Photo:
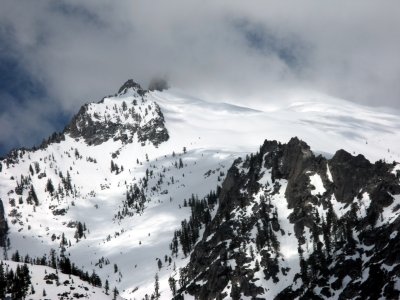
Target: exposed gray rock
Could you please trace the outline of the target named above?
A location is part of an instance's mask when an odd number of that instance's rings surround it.
[[[360,155],[355,157],[343,150],[338,150],[330,161],[329,165],[333,179],[335,183],[334,188],[334,193],[337,200],[341,202],[349,203],[356,197],[360,190],[371,178],[374,175],[372,165],[364,156]]]
[[[118,94],[125,94],[129,89],[133,89],[137,91],[138,94],[142,96],[147,93],[147,90],[145,90],[137,83],[132,79],[128,79],[120,88],[119,87]]]

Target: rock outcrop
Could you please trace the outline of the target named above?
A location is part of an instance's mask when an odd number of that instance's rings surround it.
[[[111,139],[125,143],[131,143],[135,135],[139,142],[144,143],[148,141],[157,146],[161,143],[169,139],[169,135],[165,125],[164,117],[158,105],[154,102],[148,101],[145,96],[147,91],[142,89],[141,86],[132,80],[129,80],[119,89],[118,94],[121,98],[118,104],[110,104],[107,97],[96,104],[85,104],[75,116],[63,132],[74,138],[83,138],[88,145],[98,145]],[[102,111],[103,115],[96,114],[96,106],[102,106]],[[130,90],[130,94],[127,98],[126,95]]]
[[[392,172],[394,165],[381,162],[371,163],[361,155],[354,156],[341,149],[329,160],[321,156],[315,156],[308,145],[297,138],[292,138],[287,145],[273,141],[265,141],[259,152],[244,159],[238,159],[229,170],[219,195],[219,206],[215,217],[205,228],[203,237],[197,244],[191,254],[190,261],[181,273],[182,286],[176,298],[178,299],[187,293],[199,299],[221,299],[228,297],[239,299],[244,296],[254,299],[274,298],[279,299],[325,299],[329,298],[350,299],[376,299],[382,296],[391,299],[398,299],[400,292],[396,286],[400,270],[400,245],[398,235],[400,223],[400,186],[398,178]],[[296,260],[287,245],[289,239],[298,252]],[[286,210],[289,215],[280,215]],[[274,285],[276,290],[270,290]]]

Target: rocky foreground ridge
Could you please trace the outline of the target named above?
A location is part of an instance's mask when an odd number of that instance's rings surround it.
[[[194,247],[189,263],[184,269],[181,276],[184,283],[175,299],[181,299],[187,293],[199,299],[221,299],[228,297],[239,300],[243,295],[255,299],[377,299],[381,297],[388,299],[399,299],[400,251],[400,240],[398,234],[400,223],[400,190],[398,168],[395,163],[391,164],[380,161],[371,163],[361,155],[354,156],[341,149],[330,159],[315,155],[306,143],[294,137],[287,145],[273,141],[265,141],[259,152],[244,159],[237,159],[229,170],[223,183],[219,198],[219,207],[215,217],[206,227],[201,241]]]

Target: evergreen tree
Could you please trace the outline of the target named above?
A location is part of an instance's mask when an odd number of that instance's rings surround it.
[[[168,282],[169,282],[169,286],[173,296],[177,295],[176,294],[176,281],[173,277],[169,277]]]
[[[53,195],[54,191],[55,190],[52,182],[50,178],[49,178],[46,185],[46,191],[50,193],[50,195]]]
[[[181,158],[179,158],[179,169],[183,168],[184,167],[183,162]]]
[[[32,176],[34,175],[34,171],[32,167],[32,165],[30,165],[29,168],[29,170]]]
[[[63,231],[61,238],[60,245],[60,246],[64,246],[68,245],[67,238],[66,240],[65,235]]]
[[[34,163],[36,174],[39,174],[40,170],[40,167],[38,162],[36,162]]]
[[[299,259],[300,265],[300,269],[301,277],[302,279],[304,284],[308,284],[309,280],[308,279],[308,268],[307,263],[304,258],[303,255],[303,251],[300,244],[298,246]]]
[[[35,191],[33,186],[32,184],[30,190],[29,195],[34,202],[34,203],[37,207],[39,204],[39,202]]]
[[[102,283],[100,277],[96,274],[94,270],[93,270],[91,275],[89,279],[89,281],[93,286],[100,287],[102,286]]]
[[[63,258],[62,256],[59,262],[59,267],[61,272],[67,274],[71,274],[72,272],[72,268],[71,263],[69,259],[69,258],[64,256]]]
[[[116,298],[119,293],[118,289],[115,287],[114,286],[113,293],[113,300],[116,300]]]
[[[18,250],[11,256],[11,260],[16,262],[20,262],[20,256]]]
[[[76,159],[78,159],[80,155],[78,150],[79,149],[75,148],[75,153],[74,154]]]
[[[232,299],[233,300],[240,300],[241,298],[241,294],[240,287],[236,284],[238,283],[233,283],[232,286],[230,297],[231,295]]]
[[[81,222],[78,222],[76,226],[76,231],[74,237],[78,240],[82,238],[83,234],[83,226]]]
[[[172,255],[175,255],[177,258],[178,250],[178,244],[179,246],[178,237],[178,231],[175,231],[174,233],[174,237],[171,244]]]
[[[16,298],[25,298],[26,295],[29,289],[29,285],[31,284],[28,266],[25,264],[21,266],[18,265],[16,270],[14,282],[15,284],[15,294]]]
[[[105,291],[106,295],[108,295],[109,287],[109,283],[107,279],[105,282]]]
[[[250,256],[253,261],[254,259],[255,255],[254,257],[254,251],[252,245],[250,245]]]
[[[255,267],[254,271],[257,272],[260,270],[260,265],[258,259],[256,259],[255,263]]]
[[[3,265],[3,262],[0,262],[0,299],[5,299],[5,296],[7,285],[6,277]]]
[[[67,175],[66,180],[65,188],[67,191],[71,191],[72,193],[72,186],[71,177],[69,171],[67,171]]]
[[[51,268],[57,269],[57,257],[55,249],[51,249],[50,252],[50,267],[53,267]]]
[[[12,290],[12,288],[14,281],[14,272],[11,268],[7,273],[6,271],[6,283],[7,289],[6,293],[8,290]]]
[[[155,278],[155,287],[154,296],[156,300],[160,299],[159,284],[159,280],[158,273],[156,273]]]
[[[159,270],[162,268],[162,263],[160,259],[159,258],[157,263]]]

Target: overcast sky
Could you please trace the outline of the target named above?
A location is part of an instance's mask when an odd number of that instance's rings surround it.
[[[165,76],[171,85],[205,97],[212,95],[217,99],[231,99],[244,105],[258,105],[283,91],[313,90],[365,104],[400,108],[400,1],[206,1],[106,1],[100,0],[62,1],[0,0],[0,156],[12,147],[37,144],[54,130],[61,130],[83,103],[97,100],[116,91],[126,79],[132,78],[144,86],[155,76]]]

